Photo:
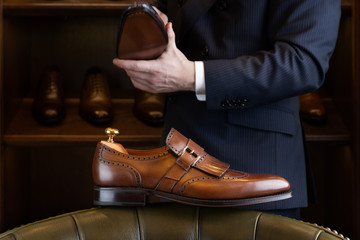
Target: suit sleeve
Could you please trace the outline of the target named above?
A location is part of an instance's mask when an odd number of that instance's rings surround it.
[[[268,9],[266,29],[270,47],[266,50],[257,51],[250,55],[242,56],[229,60],[205,60],[205,74],[207,107],[211,109],[234,109],[234,101],[237,108],[249,108],[274,102],[318,89],[323,83],[336,42],[341,12],[341,0],[270,0]]]

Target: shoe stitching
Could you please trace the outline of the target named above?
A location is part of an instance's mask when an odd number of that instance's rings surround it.
[[[205,159],[208,154],[206,153],[205,152],[204,156],[203,156],[197,161],[196,162],[193,166],[195,167],[199,164]]]
[[[177,149],[173,146],[171,144],[171,140],[175,132],[173,129],[172,129],[168,135],[166,142],[168,143],[168,145],[172,150],[173,151],[177,154],[178,154],[178,153]]]
[[[116,151],[111,148],[110,148],[103,146],[103,150],[107,151],[108,152],[125,158],[135,160],[151,160],[155,159],[160,158],[168,154],[168,151],[166,151],[159,153],[155,155],[149,156],[138,156],[136,157],[129,155]]]
[[[187,181],[183,183],[180,190],[180,194],[183,195],[185,192],[187,188],[190,184],[195,183],[200,181],[213,180],[215,179],[220,180],[220,179],[225,180],[231,180],[242,179],[246,177],[246,174],[242,175],[244,176],[234,177],[223,177],[219,178],[213,177],[199,177],[187,180]]]
[[[195,178],[188,180],[182,184],[180,191],[180,194],[183,195],[185,193],[186,189],[187,188],[189,184],[194,183],[199,181],[212,180],[217,178],[214,177],[197,177],[199,178]]]

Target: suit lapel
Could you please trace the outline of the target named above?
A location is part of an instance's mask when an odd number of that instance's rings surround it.
[[[176,39],[177,37],[177,42],[180,42],[186,33],[196,22],[199,18],[205,14],[216,1],[217,0],[187,0],[184,5],[180,8],[175,17],[174,28],[175,33],[177,34]],[[174,2],[178,2],[176,1],[171,1]]]

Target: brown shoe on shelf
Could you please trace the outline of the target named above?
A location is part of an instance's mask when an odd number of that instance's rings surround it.
[[[66,112],[65,108],[62,81],[59,70],[56,66],[52,66],[47,69],[43,75],[40,80],[34,100],[33,107],[33,115],[36,120],[40,123],[46,125],[54,125],[58,124],[65,118]]]
[[[325,108],[317,91],[309,93],[301,95],[300,96],[300,115],[303,120],[316,124],[321,124],[326,122],[327,118],[327,113]]]
[[[133,111],[135,116],[139,119],[147,124],[155,126],[161,126],[164,122],[165,94],[154,94],[150,93],[137,89],[135,91],[135,95]]]
[[[117,38],[117,50],[116,50],[118,58],[123,59],[145,60],[156,58],[161,55],[167,46],[168,41],[168,37],[162,20],[154,9],[148,3],[142,2],[134,2],[133,4],[124,10],[120,20]]]
[[[147,150],[140,150],[126,149],[120,144],[112,141],[117,132],[112,129],[105,129],[109,137],[108,141],[100,141],[97,146],[93,161],[93,178],[95,185],[94,205],[128,206],[143,206],[151,202],[153,197],[160,198],[191,205],[219,207],[248,205],[282,200],[292,197],[289,182],[280,176],[267,174],[252,174],[230,169],[229,164],[220,161],[206,153],[203,149],[193,141],[185,137],[173,128],[166,137],[166,146],[157,149]]]
[[[95,125],[105,125],[110,123],[113,118],[113,114],[111,98],[107,80],[105,74],[100,69],[96,67],[92,67],[87,71],[83,85],[80,99],[80,103],[79,112],[82,118],[91,123]]]

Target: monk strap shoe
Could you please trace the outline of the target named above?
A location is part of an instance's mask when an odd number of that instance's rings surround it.
[[[186,204],[201,206],[235,206],[248,205],[288,199],[292,196],[289,182],[280,176],[267,174],[253,174],[232,170],[228,164],[219,160],[205,152],[203,148],[174,129],[170,130],[166,140],[166,146],[157,149],[143,150],[126,149],[120,144],[112,141],[112,137],[116,134],[110,134],[109,141],[100,141],[97,146],[93,161],[93,178],[95,185],[95,195],[94,204],[99,205],[126,206],[142,206],[152,202],[152,199],[161,198]]]

